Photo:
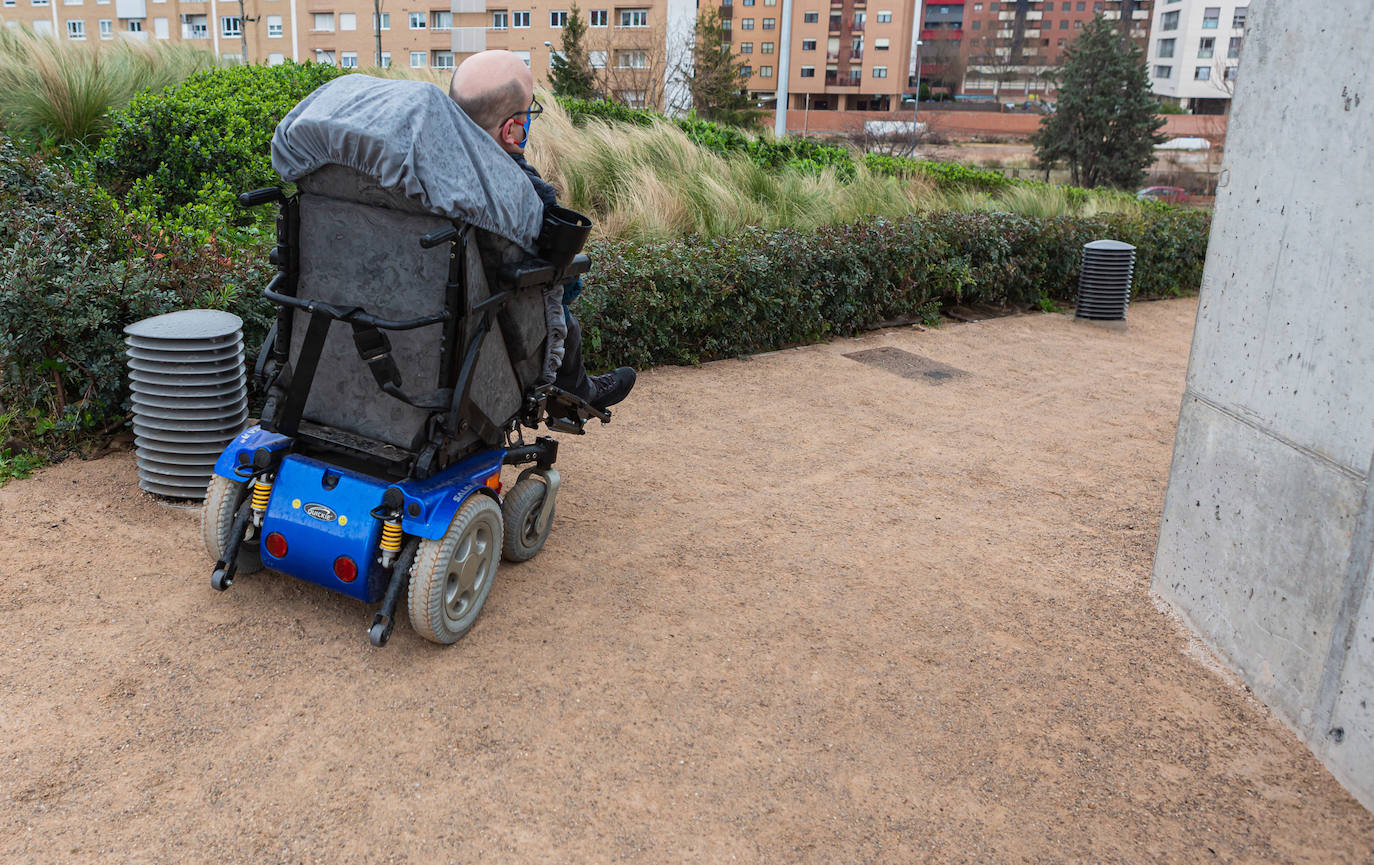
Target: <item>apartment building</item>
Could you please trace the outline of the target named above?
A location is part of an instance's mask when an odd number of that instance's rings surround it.
[[[882,111],[900,110],[902,95],[910,90],[911,48],[919,0],[794,0],[788,82],[789,106],[796,109]],[[782,25],[780,0],[731,0],[721,7],[722,16],[728,23],[736,55],[745,60],[748,90],[766,107],[777,96]]]
[[[1196,114],[1223,114],[1228,111],[1237,76],[1250,0],[1158,0],[1152,24],[1152,39],[1147,53],[1153,92],[1163,99],[1172,101]]]
[[[978,0],[964,4],[963,51],[963,92],[1024,99],[1036,99],[1052,95],[1054,85],[1047,73],[1063,61],[1065,51],[1086,25],[1098,14],[1111,21],[1127,21],[1126,35],[1142,47],[1148,43],[1152,0]]]
[[[216,0],[41,0],[0,0],[0,18],[10,27],[26,25],[37,33],[72,42],[97,44],[119,38],[191,43],[230,59],[244,57],[260,62],[277,62],[299,55],[298,0],[245,0],[244,4]]]

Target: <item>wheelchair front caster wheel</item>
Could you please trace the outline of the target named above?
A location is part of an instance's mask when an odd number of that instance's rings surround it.
[[[211,584],[216,591],[226,591],[232,584],[232,580],[228,575],[226,569],[217,569],[212,573]]]
[[[502,555],[507,562],[522,562],[531,559],[540,551],[551,532],[553,521],[552,513],[540,532],[539,519],[548,490],[548,484],[540,478],[527,474],[522,476],[506,497],[502,507],[505,531]]]
[[[384,621],[375,621],[370,628],[368,633],[370,643],[375,647],[382,647],[386,645],[389,640],[392,633],[394,623],[389,620]]]

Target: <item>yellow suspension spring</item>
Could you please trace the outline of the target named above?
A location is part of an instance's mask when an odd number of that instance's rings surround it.
[[[272,489],[272,482],[267,476],[262,476],[254,481],[251,503],[251,507],[254,511],[261,512],[265,510],[269,502]]]
[[[388,521],[384,522],[380,543],[380,548],[385,551],[396,552],[401,549],[403,532],[400,521]]]

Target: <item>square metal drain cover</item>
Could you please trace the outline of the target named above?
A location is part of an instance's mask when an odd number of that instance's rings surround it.
[[[844,357],[890,372],[909,379],[939,385],[951,379],[967,376],[968,372],[932,359],[892,347],[879,347],[857,352],[845,354]]]

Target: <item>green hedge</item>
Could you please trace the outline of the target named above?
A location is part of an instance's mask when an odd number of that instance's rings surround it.
[[[727,238],[644,244],[631,242],[596,244],[590,251],[595,264],[579,307],[589,368],[693,363],[852,334],[889,320],[932,316],[943,303],[1035,304],[1046,299],[1069,301],[1075,294],[1083,243],[1107,237],[1138,245],[1134,298],[1174,297],[1198,289],[1205,255],[1209,218],[1205,212],[1160,209],[1139,218],[1064,219],[1038,220],[1006,213],[925,213],[894,221],[876,219],[822,229],[813,234],[755,229]]]
[[[230,309],[245,319],[247,337],[253,346],[264,335],[271,310],[257,291],[273,270],[256,251],[233,250],[215,243],[197,245],[121,214],[70,177],[0,139],[0,267],[6,275],[0,284],[0,428],[6,436],[18,436],[40,450],[61,451],[122,414],[127,395],[124,383],[123,326],[146,317],[191,306]]]
[[[112,116],[110,132],[103,139],[93,159],[96,180],[113,193],[122,209],[164,221],[168,227],[205,235],[229,224],[250,225],[259,214],[238,210],[233,199],[240,191],[280,183],[270,164],[270,139],[279,120],[307,94],[346,71],[328,65],[287,63],[275,67],[242,65],[206,71],[160,93],[144,93]]]

